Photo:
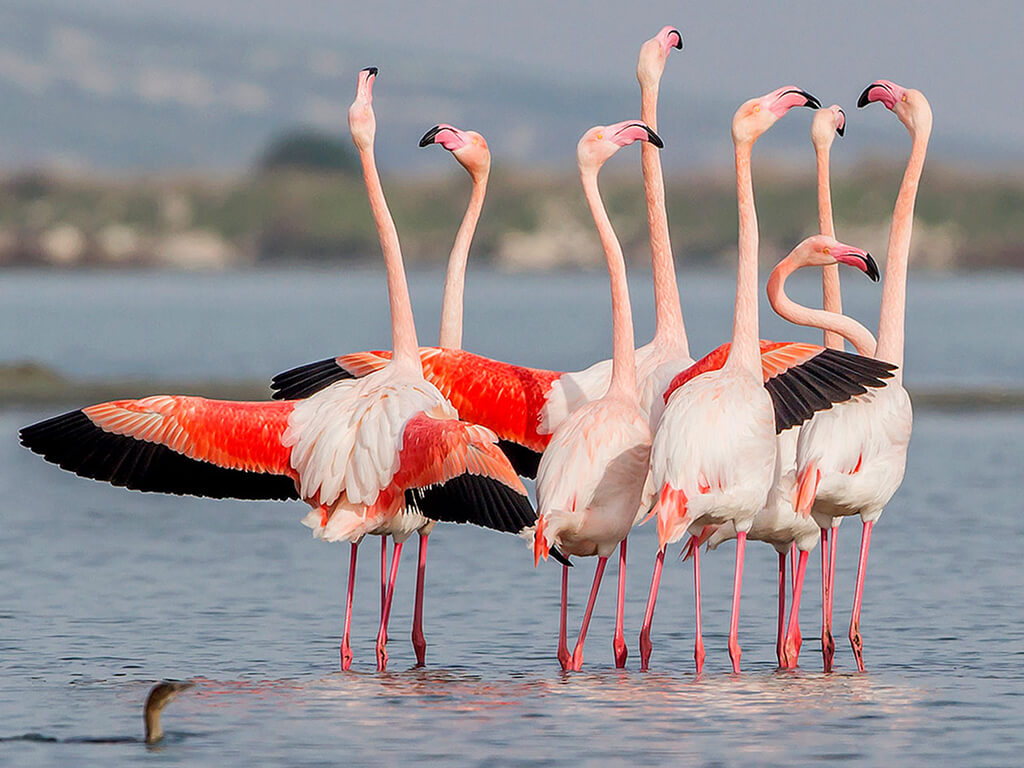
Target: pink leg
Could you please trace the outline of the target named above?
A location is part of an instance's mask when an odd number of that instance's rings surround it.
[[[790,564],[792,584],[792,588],[795,588],[796,582],[796,577],[798,554],[795,542],[792,543],[789,551],[790,557]]]
[[[350,563],[348,585],[347,589],[346,610],[342,642],[340,649],[342,671],[346,671],[350,669],[353,657],[350,645],[350,628],[353,598],[358,542],[352,542],[350,552]]]
[[[874,522],[865,522],[863,527],[854,601],[849,632],[850,640],[859,672],[865,672],[862,653],[863,644],[860,632],[860,618],[863,588],[866,574],[866,568],[872,530]]]
[[[567,602],[568,580],[568,566],[563,565],[562,576],[559,638],[557,656],[563,671],[569,670],[571,661],[567,646]]]
[[[823,668],[825,672],[832,672],[835,648],[834,638],[831,631],[833,610],[834,581],[837,547],[837,528],[832,528],[830,532],[827,574],[825,578],[824,597],[824,615],[822,635]]]
[[[388,657],[385,647],[387,640],[387,627],[389,619],[401,550],[403,545],[396,542],[393,549],[390,578],[388,585],[385,603],[381,618],[381,623],[377,640],[377,663],[378,671],[385,671]]]
[[[618,585],[615,634],[613,641],[613,650],[616,668],[621,669],[625,667],[628,653],[624,637],[624,602],[626,567],[626,538],[620,544],[620,555],[618,575]]]
[[[778,594],[778,609],[777,642],[776,648],[777,654],[778,665],[781,669],[786,667],[786,662],[784,656],[784,639],[786,595],[786,562],[787,558],[786,553],[779,553]]]
[[[664,548],[657,553],[646,609],[639,641],[641,660],[641,671],[647,671],[652,648],[650,633],[651,627],[665,553]]]
[[[382,617],[385,609],[387,590],[387,536],[381,536],[381,592],[380,596],[381,612]]]
[[[741,650],[738,639],[738,622],[742,582],[743,562],[746,538],[746,532],[739,532],[737,536],[736,565],[735,564],[733,599],[728,647],[734,673],[740,673],[740,666]]]
[[[693,553],[694,580],[695,600],[695,651],[694,655],[696,668],[696,675],[699,677],[702,673],[703,666],[705,658],[705,651],[702,637],[701,604],[700,561],[700,554],[699,547],[695,547]]]
[[[597,564],[590,596],[576,645],[574,649],[572,660],[572,667],[574,671],[581,671],[583,661],[583,649],[586,636],[605,567],[607,563],[607,557],[600,557]]]
[[[787,668],[793,668],[797,666],[802,640],[799,625],[799,618],[800,604],[809,552],[801,551],[799,557],[788,629],[786,635],[784,650],[784,656]]]
[[[412,633],[412,641],[417,661],[416,666],[422,667],[425,663],[426,644],[422,626],[424,589],[425,585],[425,570],[428,540],[428,535],[421,534],[419,538],[419,557],[418,564],[413,628]]]

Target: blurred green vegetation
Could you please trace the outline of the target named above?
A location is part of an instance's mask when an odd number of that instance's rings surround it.
[[[173,238],[201,232],[211,253],[221,254],[218,265],[372,259],[380,252],[361,177],[352,169],[317,171],[284,166],[233,179],[186,177],[127,179],[23,174],[0,179],[0,264],[164,264]],[[928,167],[921,187],[915,221],[914,266],[937,268],[1000,268],[1024,266],[1024,179]],[[492,171],[487,200],[474,246],[474,259],[514,268],[604,263],[576,175],[518,171],[498,166]],[[668,177],[667,197],[676,254],[697,265],[731,264],[735,252],[736,222],[734,182],[728,174],[690,174]],[[385,189],[409,262],[443,262],[469,196],[469,180],[460,170],[437,178],[384,178]],[[833,194],[839,238],[884,255],[889,220],[903,164],[875,162],[834,173]],[[755,177],[763,256],[770,261],[817,228],[813,179],[764,167]],[[646,218],[639,175],[609,173],[602,177],[602,193],[628,258],[640,262],[647,260]],[[546,247],[551,255],[536,263],[522,254]]]

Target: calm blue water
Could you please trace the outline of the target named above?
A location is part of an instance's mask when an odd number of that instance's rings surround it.
[[[5,409],[0,421],[0,738],[33,732],[54,738],[140,736],[142,701],[151,682],[166,677],[197,680],[163,715],[169,738],[157,754],[138,744],[0,742],[0,765],[133,765],[147,758],[171,765],[282,765],[389,764],[417,760],[451,763],[567,765],[618,762],[764,765],[839,760],[861,764],[1019,765],[1024,739],[1024,610],[1018,542],[1024,540],[1020,471],[1024,463],[1024,413],[918,413],[906,480],[874,535],[863,617],[867,674],[856,674],[845,636],[860,524],[843,524],[837,578],[837,674],[823,676],[814,650],[819,610],[817,551],[812,556],[804,602],[802,670],[774,672],[775,554],[769,547],[749,546],[741,623],[744,673],[731,676],[726,648],[733,548],[704,557],[706,672],[700,681],[692,677],[692,591],[689,567],[668,561],[655,623],[652,673],[638,673],[636,642],[655,546],[655,530],[639,527],[631,538],[626,623],[631,655],[627,672],[614,672],[611,651],[615,566],[609,568],[590,633],[584,674],[561,675],[555,660],[559,571],[552,565],[535,569],[522,541],[467,527],[440,527],[431,540],[426,617],[428,668],[414,671],[410,642],[415,541],[403,559],[390,634],[391,672],[373,672],[379,545],[375,539],[361,546],[353,630],[354,672],[337,672],[349,547],[311,541],[300,504],[220,502],[125,492],[63,473],[16,445],[16,429],[53,412]],[[37,358],[79,375],[256,376],[339,351],[388,345],[380,324],[383,292],[379,274],[282,273],[229,275],[4,274],[0,282],[0,360]],[[927,279],[913,277],[907,381],[912,385],[1022,383],[1024,351],[1019,328],[1024,281],[1015,276]],[[538,365],[574,367],[608,350],[607,284],[601,275],[506,277],[484,273],[469,282],[466,346]],[[693,346],[703,350],[727,335],[732,289],[729,277],[702,276],[683,285]],[[571,574],[570,630],[577,628],[594,567],[585,559]],[[434,324],[438,275],[413,278],[423,330]],[[877,312],[877,288],[850,278],[846,304],[869,321]],[[636,279],[638,337],[650,335],[648,290]],[[793,293],[811,298],[813,285],[806,281]]]

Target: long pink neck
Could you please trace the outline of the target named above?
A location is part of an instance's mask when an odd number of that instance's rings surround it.
[[[649,142],[643,142],[641,147],[642,165],[652,259],[656,317],[656,340],[669,343],[677,347],[683,356],[689,357],[689,348],[681,308],[670,238],[663,175],[659,150]],[[659,89],[656,83],[648,88],[641,84],[641,118],[652,130],[657,131],[657,106]]]
[[[736,145],[735,154],[739,226],[737,283],[732,341],[726,365],[742,367],[753,373],[760,375],[760,359],[757,290],[759,238],[751,172],[751,161],[752,141]]]
[[[835,238],[830,185],[830,148],[826,145],[821,147],[816,147],[818,212],[820,234]],[[842,315],[842,308],[839,265],[833,263],[822,268],[823,307],[826,312]],[[826,329],[824,333],[824,346],[834,349],[844,349],[843,340],[839,334]]]
[[[607,396],[626,398],[637,402],[637,391],[633,325],[623,253],[601,199],[597,183],[597,170],[581,169],[581,181],[606,257],[610,278],[612,306],[613,341],[612,375]]]
[[[411,364],[422,371],[410,297],[396,228],[387,205],[375,163],[373,147],[360,150],[360,158],[372,213],[374,217],[385,261],[392,327],[393,360],[397,364]]]
[[[895,205],[888,244],[881,304],[878,337],[877,358],[901,366],[896,373],[897,380],[901,382],[904,353],[906,286],[910,246],[915,202],[926,155],[929,131],[921,130],[914,136],[911,152]]]
[[[876,342],[870,331],[854,319],[831,311],[808,308],[791,300],[785,293],[785,283],[789,275],[797,269],[807,265],[793,259],[791,255],[779,263],[772,272],[768,282],[767,291],[770,303],[776,313],[790,322],[804,326],[820,328],[829,334],[839,338],[840,349],[844,338],[850,341],[861,355],[875,356]]]
[[[466,268],[470,249],[485,198],[488,174],[484,173],[474,177],[471,197],[450,254],[442,304],[439,340],[439,347],[451,349],[461,349],[462,343],[463,311],[463,300]]]

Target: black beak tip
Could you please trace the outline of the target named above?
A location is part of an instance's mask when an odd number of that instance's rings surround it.
[[[428,130],[421,138],[419,142],[419,147],[422,148],[434,143],[435,138],[441,129],[439,125],[436,125]]]
[[[809,107],[816,110],[821,108],[821,103],[816,97],[809,93],[803,92],[804,95],[808,102],[803,106]]]
[[[842,138],[845,134],[845,123],[841,126],[837,127],[837,134]]]
[[[867,268],[866,271],[867,276],[874,282],[878,282],[880,278],[880,272],[876,263],[870,253],[866,253],[864,259]]]
[[[648,135],[648,139],[653,145],[659,149],[664,149],[664,143],[660,136],[647,126],[644,126]]]
[[[862,108],[866,106],[870,103],[869,94],[870,91],[874,86],[873,82],[872,84],[865,88],[860,95],[857,102],[857,107]]]
[[[376,76],[378,73],[378,67],[374,66],[363,68],[362,72],[367,72],[369,76]]]
[[[669,33],[670,35],[674,33],[677,37],[677,43],[672,46],[679,50],[683,50],[683,40],[681,34],[678,29],[673,29]]]

